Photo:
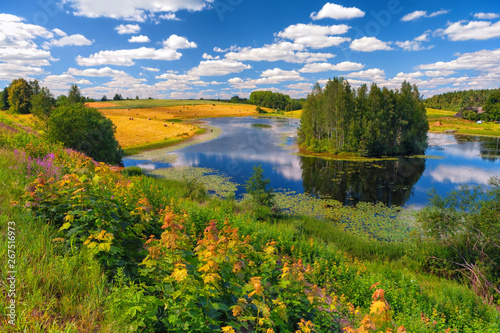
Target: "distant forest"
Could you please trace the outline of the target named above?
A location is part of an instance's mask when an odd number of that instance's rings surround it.
[[[255,91],[250,94],[250,99],[242,98],[238,96],[233,96],[229,101],[233,103],[237,103],[252,104],[261,107],[265,107],[273,109],[279,111],[291,111],[298,110],[302,109],[302,104],[305,100],[303,99],[299,100],[293,99],[288,95],[277,93],[270,91]]]
[[[487,89],[483,90],[474,90],[450,92],[432,96],[432,97],[425,99],[424,103],[427,108],[440,109],[440,110],[457,111],[465,110],[474,107],[483,107],[490,96],[496,93],[500,93],[500,89]]]
[[[307,149],[316,152],[328,152],[332,153],[349,152],[356,152],[363,156],[373,156],[422,153],[427,146],[427,137],[428,125],[425,108],[421,100],[417,87],[404,82],[399,90],[394,91],[384,88],[380,89],[375,83],[369,88],[365,85],[360,86],[357,90],[352,89],[348,81],[341,78],[335,78],[327,83],[323,90],[318,83],[309,95],[303,109],[299,131],[299,143]]]

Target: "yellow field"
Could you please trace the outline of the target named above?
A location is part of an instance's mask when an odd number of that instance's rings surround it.
[[[216,117],[239,116],[243,116],[256,115],[255,106],[251,105],[236,104],[232,105],[221,105],[204,104],[200,105],[180,106],[157,107],[132,109],[99,109],[105,116],[118,116],[148,118],[154,118],[166,120],[171,119],[180,119],[203,118]],[[101,106],[94,106],[94,103],[87,103],[91,107],[101,107],[103,103],[95,102],[101,104]],[[106,104],[107,108],[112,105]]]
[[[134,118],[134,120],[129,120],[129,117],[117,116],[107,116],[117,127],[116,137],[122,148],[130,147],[152,142],[156,142],[167,139],[176,138],[187,138],[193,136],[197,129],[197,127],[192,125],[187,125],[179,123],[174,123],[156,120],[149,120],[142,118]]]
[[[179,123],[178,120],[201,118],[256,115],[255,106],[249,105],[220,105],[204,104],[201,105],[158,107],[130,109],[100,109],[100,111],[112,121],[116,125],[117,129],[116,137],[122,148],[126,149],[135,146],[139,146],[151,143],[165,141],[166,143],[171,139],[185,139],[193,136],[198,129],[198,127],[189,124]],[[99,108],[113,106],[108,103],[94,102],[96,103],[88,103],[89,106]]]
[[[300,119],[302,114],[302,110],[297,110],[295,111],[291,111],[285,112],[285,115],[289,117],[296,118]]]

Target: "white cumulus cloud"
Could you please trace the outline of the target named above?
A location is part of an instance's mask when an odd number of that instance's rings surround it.
[[[148,36],[140,35],[138,36],[132,36],[128,41],[132,43],[147,43],[151,41]]]
[[[167,40],[163,41],[163,45],[168,48],[176,50],[179,49],[197,48],[197,45],[195,42],[190,42],[186,39],[188,38],[183,37],[173,34]]]
[[[493,38],[500,37],[500,21],[495,23],[484,21],[471,21],[466,24],[463,22],[459,22],[451,23],[445,30],[441,29],[436,32],[441,35],[446,36],[453,41],[478,40],[485,40]]]
[[[288,27],[284,30],[276,34],[276,36],[292,40],[297,44],[300,44],[314,49],[327,48],[325,47],[337,46],[342,43],[350,41],[352,39],[344,37],[332,36],[346,33],[351,28],[345,24],[339,25],[323,26],[311,24],[296,24]]]
[[[362,37],[351,42],[350,47],[353,50],[363,52],[371,52],[381,50],[392,50],[392,49],[388,44],[390,43],[384,42],[374,37]]]
[[[220,60],[211,60],[201,61],[197,67],[191,69],[188,73],[189,75],[198,76],[221,76],[234,73],[239,73],[246,69],[250,69],[251,66],[235,60],[225,59]]]
[[[119,34],[134,34],[138,33],[141,29],[139,25],[137,24],[125,24],[127,25],[122,24],[117,26],[116,25],[115,29],[118,33]]]
[[[84,36],[80,34],[76,34],[69,36],[65,36],[57,40],[54,39],[49,42],[45,42],[42,47],[46,49],[46,48],[50,48],[52,46],[60,47],[67,46],[83,46],[90,45],[94,42],[88,39]]]
[[[344,7],[344,6],[332,3],[326,3],[318,13],[314,12],[309,16],[314,20],[318,20],[326,18],[337,19],[335,20],[349,19],[362,17],[366,14],[359,9],[355,7]]]
[[[434,17],[440,15],[445,14],[449,12],[449,10],[442,10],[434,12],[428,14],[427,11],[417,10],[415,11],[410,13],[406,15],[401,18],[401,21],[405,22],[417,20],[420,18],[425,17]]]
[[[150,0],[64,0],[63,3],[69,5],[73,10],[74,15],[95,18],[102,17],[132,21],[143,22],[149,17],[157,15],[168,15],[176,12],[180,10],[196,11],[200,11],[208,7],[214,0],[170,0],[166,1]]]
[[[132,66],[135,64],[134,60],[142,59],[171,61],[172,60],[177,60],[181,58],[182,54],[173,49],[165,48],[159,49],[142,47],[135,49],[111,50],[104,50],[93,54],[88,57],[77,56],[76,61],[80,66],[116,65],[119,66]]]
[[[316,53],[304,51],[305,47],[304,45],[287,42],[280,42],[275,44],[265,45],[259,48],[246,47],[233,50],[225,55],[225,58],[242,61],[268,61],[272,62],[277,61],[283,61],[293,63],[303,63],[325,61],[328,59],[335,57],[335,55],[330,53]]]
[[[314,63],[306,64],[302,69],[298,70],[303,73],[314,73],[328,71],[350,71],[361,70],[364,66],[364,64],[347,61],[336,64],[326,63]]]
[[[474,17],[478,19],[495,19],[500,17],[500,14],[496,13],[487,13],[479,12],[474,14]]]

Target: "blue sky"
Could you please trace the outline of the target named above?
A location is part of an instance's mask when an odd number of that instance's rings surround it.
[[[405,80],[417,84],[421,93],[427,97],[449,91],[500,87],[500,6],[498,1],[428,1],[404,0],[314,1],[208,0],[17,0],[0,3],[0,89],[16,78],[37,79],[56,95],[66,94],[71,84],[77,83],[86,97],[100,98],[104,95],[111,99],[116,93],[133,98],[229,98],[234,95],[247,98],[253,90],[270,90],[282,92],[296,98],[306,97],[315,81],[323,85],[330,77],[343,76],[354,86],[372,82],[395,89]]]

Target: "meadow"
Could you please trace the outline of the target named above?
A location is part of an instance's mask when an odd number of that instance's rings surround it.
[[[0,131],[0,178],[2,246],[0,256],[7,256],[6,235],[7,221],[16,221],[17,268],[21,277],[16,284],[17,326],[12,328],[2,316],[0,330],[7,332],[163,332],[167,331],[232,332],[498,332],[500,319],[494,306],[485,304],[467,285],[438,276],[429,270],[428,256],[435,246],[418,236],[416,226],[397,219],[398,209],[367,205],[354,209],[290,194],[276,199],[282,211],[264,212],[248,198],[238,202],[230,193],[235,188],[230,186],[217,196],[217,191],[227,180],[213,176],[211,169],[170,175],[176,179],[155,178],[127,169],[120,173],[81,154],[44,141],[42,137],[24,133],[17,126],[18,134]],[[0,311],[6,313],[7,302],[3,299]],[[1,270],[0,275],[5,281],[7,270]],[[0,288],[5,294],[7,285],[1,284]]]
[[[429,131],[435,133],[442,133],[446,131],[454,131],[458,134],[488,136],[500,136],[500,124],[493,122],[486,122],[479,124],[473,121],[452,117],[457,113],[453,111],[440,110],[427,108],[427,115],[430,127]]]

